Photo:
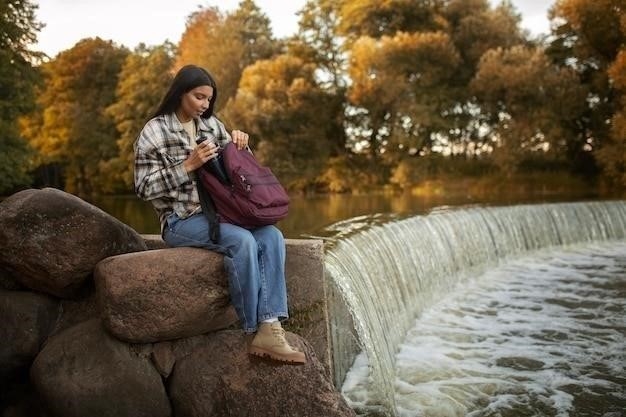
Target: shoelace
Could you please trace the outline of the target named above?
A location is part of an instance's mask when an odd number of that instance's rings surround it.
[[[285,338],[285,330],[281,327],[272,327],[271,329],[274,337],[276,339],[280,342],[280,344],[284,346],[288,344]]]

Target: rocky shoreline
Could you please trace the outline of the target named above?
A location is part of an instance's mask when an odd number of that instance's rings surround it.
[[[3,325],[0,331],[0,415],[18,417],[129,416],[351,416],[356,415],[333,385],[323,345],[287,331],[289,342],[306,352],[308,363],[304,366],[282,365],[249,357],[246,350],[246,336],[239,328],[236,316],[229,302],[222,255],[197,248],[152,248],[150,242],[131,228],[97,208],[70,194],[54,189],[20,191],[0,203],[0,313]],[[314,313],[311,322],[320,322]]]

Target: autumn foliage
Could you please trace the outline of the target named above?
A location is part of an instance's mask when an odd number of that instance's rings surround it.
[[[374,187],[411,188],[421,181],[443,175],[497,175],[503,178],[525,172],[566,172],[599,182],[618,192],[626,186],[625,160],[626,156],[626,23],[623,0],[557,0],[550,9],[551,33],[536,39],[521,29],[519,13],[506,1],[495,7],[487,0],[386,0],[309,0],[301,11],[299,32],[288,39],[274,39],[270,22],[252,0],[242,0],[237,9],[227,13],[216,7],[199,8],[188,15],[186,29],[177,45],[136,46],[134,51],[99,38],[87,38],[57,56],[42,60],[27,47],[40,27],[33,14],[35,7],[29,0],[10,0],[11,10],[22,15],[20,20],[3,13],[0,59],[0,124],[3,134],[0,140],[0,193],[35,184],[51,184],[79,194],[132,192],[132,142],[160,99],[174,72],[187,62],[205,66],[216,78],[219,89],[218,113],[228,126],[250,132],[255,154],[276,171],[292,191],[356,192]]]

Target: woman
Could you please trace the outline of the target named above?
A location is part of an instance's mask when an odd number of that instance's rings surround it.
[[[171,247],[187,246],[204,248],[222,253],[229,282],[230,297],[245,332],[256,333],[248,349],[249,354],[268,357],[280,361],[302,364],[306,362],[305,354],[291,347],[286,340],[280,321],[288,317],[287,300],[284,270],[285,244],[281,233],[275,226],[266,226],[251,230],[225,223],[218,224],[219,231],[217,243],[212,242],[209,222],[202,211],[195,183],[195,171],[212,158],[216,157],[219,147],[208,141],[196,145],[196,138],[214,136],[220,146],[231,140],[240,150],[248,146],[248,134],[234,129],[231,136],[213,113],[217,95],[216,83],[207,71],[197,66],[189,65],[180,69],[154,115],[145,125],[134,144],[135,156],[135,190],[139,197],[152,203],[159,215],[163,239]]]

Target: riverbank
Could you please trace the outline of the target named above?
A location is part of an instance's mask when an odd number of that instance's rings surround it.
[[[525,200],[534,200],[540,198],[561,198],[572,199],[605,198],[609,199],[626,197],[624,190],[611,189],[594,180],[586,179],[563,172],[546,173],[522,174],[508,177],[500,176],[466,177],[458,176],[450,176],[427,179],[413,186],[408,190],[411,194],[424,196],[443,195],[459,195],[464,194],[471,198],[487,201],[492,200],[498,202],[509,200],[516,203]]]

